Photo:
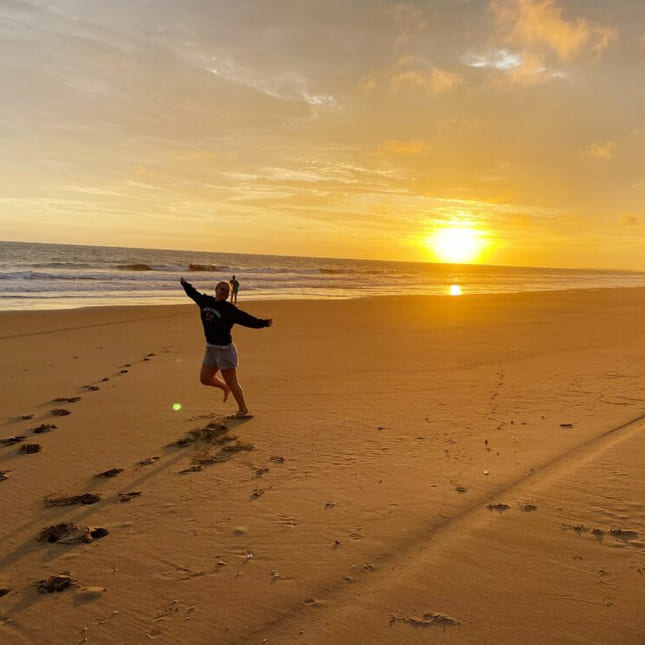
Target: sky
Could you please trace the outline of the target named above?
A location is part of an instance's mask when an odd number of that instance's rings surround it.
[[[449,261],[438,239],[454,251],[477,242],[461,259],[488,264],[645,270],[645,2],[641,0],[435,0],[400,2],[377,0],[0,0],[0,239],[267,254],[422,261]]]

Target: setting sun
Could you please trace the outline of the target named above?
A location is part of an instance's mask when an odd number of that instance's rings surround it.
[[[475,261],[478,257],[484,246],[484,242],[479,231],[470,228],[450,227],[438,231],[427,239],[427,244],[438,260],[442,262],[455,263],[467,263]]]

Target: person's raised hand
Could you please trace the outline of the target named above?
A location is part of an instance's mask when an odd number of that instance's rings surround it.
[[[180,279],[180,282],[183,286],[186,282],[186,281],[182,276]]]

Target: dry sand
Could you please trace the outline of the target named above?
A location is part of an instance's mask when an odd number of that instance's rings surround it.
[[[254,419],[243,421],[225,419],[236,407],[221,403],[221,392],[197,383],[204,343],[195,306],[92,309],[72,311],[0,314],[0,439],[23,435],[23,442],[0,447],[0,535],[0,632],[1,643],[289,643],[589,643],[641,645],[645,642],[645,393],[645,290],[627,289],[496,296],[378,298],[338,302],[239,302],[252,314],[276,319],[271,330],[234,329],[241,360],[240,375]],[[43,529],[63,523],[77,526],[62,543],[37,540]],[[70,575],[74,584],[61,592],[39,592],[38,582],[58,574]],[[62,506],[44,503],[90,493],[101,496],[97,503]],[[40,444],[38,453],[21,452],[24,444]],[[124,470],[103,479],[95,475],[113,468]],[[41,424],[55,424],[49,432],[34,433]],[[140,492],[126,502],[118,494]]]

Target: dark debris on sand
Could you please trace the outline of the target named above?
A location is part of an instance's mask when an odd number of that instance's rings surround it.
[[[81,495],[66,497],[46,497],[44,501],[46,505],[51,507],[60,506],[67,506],[80,504],[83,505],[91,505],[98,502],[102,499],[98,494],[86,493]]]

